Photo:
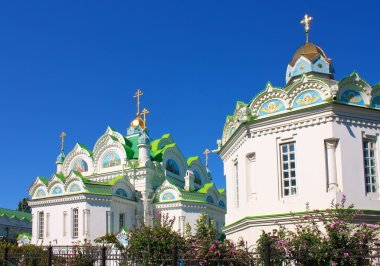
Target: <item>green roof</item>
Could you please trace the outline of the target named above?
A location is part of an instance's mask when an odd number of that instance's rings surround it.
[[[187,160],[188,167],[189,166],[193,163],[191,162],[193,162],[197,160],[199,160],[199,156],[191,156],[193,157],[189,157]]]
[[[65,178],[63,174],[61,173],[56,173],[55,176],[63,182],[65,182]]]
[[[86,146],[84,144],[78,143],[77,143],[79,147],[80,147],[88,152],[89,152],[90,156],[92,156],[93,152]]]
[[[14,219],[31,221],[32,220],[32,216],[31,213],[24,212],[13,210],[8,209],[0,208],[0,217],[7,217],[10,219]]]
[[[210,182],[211,183],[207,183],[201,188],[197,191],[199,193],[206,194],[211,187],[214,186],[214,183]]]
[[[111,180],[106,184],[110,185],[113,185],[120,180],[122,180],[124,176],[122,175],[120,175]]]
[[[31,239],[31,235],[29,233],[25,232],[26,233],[22,233],[18,234],[17,239],[18,240],[19,240],[24,236],[25,236],[29,239]]]
[[[48,183],[48,179],[40,176],[38,176],[37,179],[38,179],[44,183],[46,185]]]

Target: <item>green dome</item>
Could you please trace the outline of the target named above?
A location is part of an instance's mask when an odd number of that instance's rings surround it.
[[[58,163],[62,164],[64,162],[65,156],[64,152],[62,151],[61,151],[57,158],[56,162],[58,165]]]

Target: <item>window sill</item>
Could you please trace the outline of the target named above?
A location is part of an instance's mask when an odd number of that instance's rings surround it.
[[[370,199],[371,200],[380,200],[380,194],[377,192],[370,192],[366,194],[366,197]]]

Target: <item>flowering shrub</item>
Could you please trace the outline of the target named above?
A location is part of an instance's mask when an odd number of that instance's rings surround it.
[[[218,262],[234,262],[234,265],[247,265],[252,262],[252,258],[249,254],[244,245],[243,239],[236,244],[229,240],[222,241],[217,238],[217,234],[213,222],[207,223],[207,218],[205,214],[202,214],[196,222],[195,234],[191,235],[191,229],[189,225],[187,225],[186,236],[183,259],[188,262],[203,262],[204,266]]]
[[[257,243],[257,250],[262,261],[267,251],[265,245],[269,244],[271,257],[274,258],[275,265],[281,265],[282,262],[289,260],[295,261],[302,265],[330,265],[333,261],[337,265],[363,265],[365,257],[369,255],[372,248],[379,243],[379,236],[380,228],[379,224],[355,224],[355,217],[361,213],[355,210],[353,205],[345,206],[347,197],[343,196],[340,204],[332,202],[331,208],[324,211],[314,210],[310,212],[308,204],[306,205],[307,213],[302,216],[294,216],[297,221],[293,230],[280,226],[278,230],[274,230],[270,233],[263,232]]]

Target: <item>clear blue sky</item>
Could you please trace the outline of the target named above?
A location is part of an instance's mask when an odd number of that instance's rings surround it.
[[[67,132],[66,153],[72,149],[77,141],[91,148],[109,125],[124,133],[135,113],[135,103],[132,97],[137,88],[143,89],[142,106],[152,111],[148,118],[148,127],[153,138],[170,132],[185,156],[201,155],[205,148],[216,149],[216,141],[221,135],[226,115],[232,113],[237,100],[250,101],[257,92],[263,90],[267,81],[276,86],[284,86],[286,66],[295,51],[305,40],[303,29],[299,22],[305,12],[314,17],[310,36],[311,41],[322,47],[328,56],[332,58],[336,71],[336,78],[340,79],[355,70],[371,84],[379,82],[380,1],[226,1],[222,0],[162,1],[92,1],[88,0],[42,1],[10,1],[0,0],[0,111],[1,115],[0,148],[1,183],[0,192],[1,207],[15,209],[20,199],[28,195],[28,189],[38,175],[49,177],[55,170],[55,160],[59,152],[59,133],[63,130]],[[225,186],[221,159],[213,154],[210,158],[210,168],[219,187]]]

